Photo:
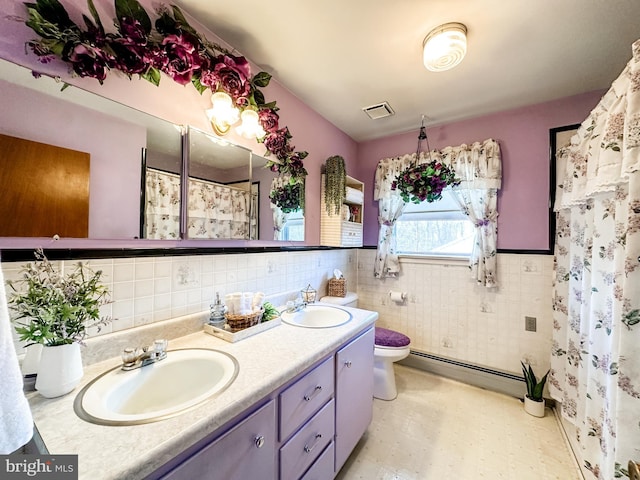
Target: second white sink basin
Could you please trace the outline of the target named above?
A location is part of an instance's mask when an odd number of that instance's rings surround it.
[[[143,367],[124,372],[119,366],[110,370],[97,377],[80,391],[74,402],[74,408],[79,417],[92,423],[107,425],[132,425],[153,422],[174,416],[194,407],[222,391],[230,385],[238,374],[238,362],[230,355],[221,351],[209,349],[186,349],[168,351],[165,359]]]
[[[326,305],[319,305],[311,304],[296,312],[282,312],[281,316],[282,322],[296,326],[311,328],[324,328],[340,326],[349,322],[352,318],[352,314],[342,308]]]

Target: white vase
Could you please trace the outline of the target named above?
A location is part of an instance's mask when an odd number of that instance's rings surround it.
[[[72,391],[81,381],[83,374],[83,370],[80,347],[79,343],[74,343],[56,346],[44,346],[41,356],[35,387],[41,395],[47,398],[53,398],[61,396]]]
[[[545,417],[545,400],[536,401],[531,399],[525,395],[524,402],[524,407],[526,412],[531,415],[537,417]]]

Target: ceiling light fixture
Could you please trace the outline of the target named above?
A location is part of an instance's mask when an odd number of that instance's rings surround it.
[[[438,72],[448,70],[459,64],[465,56],[467,48],[467,41],[466,36],[467,30],[466,26],[460,23],[453,22],[441,25],[433,29],[425,38],[423,42],[423,59],[425,67],[431,71]]]

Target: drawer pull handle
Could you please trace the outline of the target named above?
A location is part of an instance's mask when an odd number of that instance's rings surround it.
[[[307,453],[311,453],[311,452],[318,444],[322,437],[323,436],[319,433],[315,435],[314,442],[312,446],[305,445],[304,450]]]
[[[265,439],[263,435],[260,435],[255,437],[254,441],[256,448],[261,448],[263,447],[265,443]]]
[[[344,361],[346,362],[344,363],[347,368],[351,368],[352,366],[352,362],[350,360],[346,360],[348,361]]]
[[[321,392],[322,388],[322,386],[321,385],[317,385],[312,393],[308,395],[304,395],[304,397],[303,397],[305,401],[309,401],[314,398],[317,394]]]

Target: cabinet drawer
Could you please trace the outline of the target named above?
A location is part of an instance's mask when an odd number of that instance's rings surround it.
[[[275,479],[276,475],[275,456],[275,403],[273,400],[234,427],[229,431],[208,445],[163,477],[162,480],[190,480],[197,479],[220,480]]]
[[[334,444],[332,441],[325,450],[300,480],[325,480],[333,478],[334,474]]]
[[[334,436],[335,428],[334,402],[332,399],[288,441],[280,450],[280,478],[285,479],[292,479],[299,478],[305,471],[315,460],[323,450],[332,440]],[[333,475],[333,462],[330,470]]]
[[[284,441],[321,407],[334,393],[334,361],[332,356],[303,377],[279,395],[280,407],[280,441]]]

